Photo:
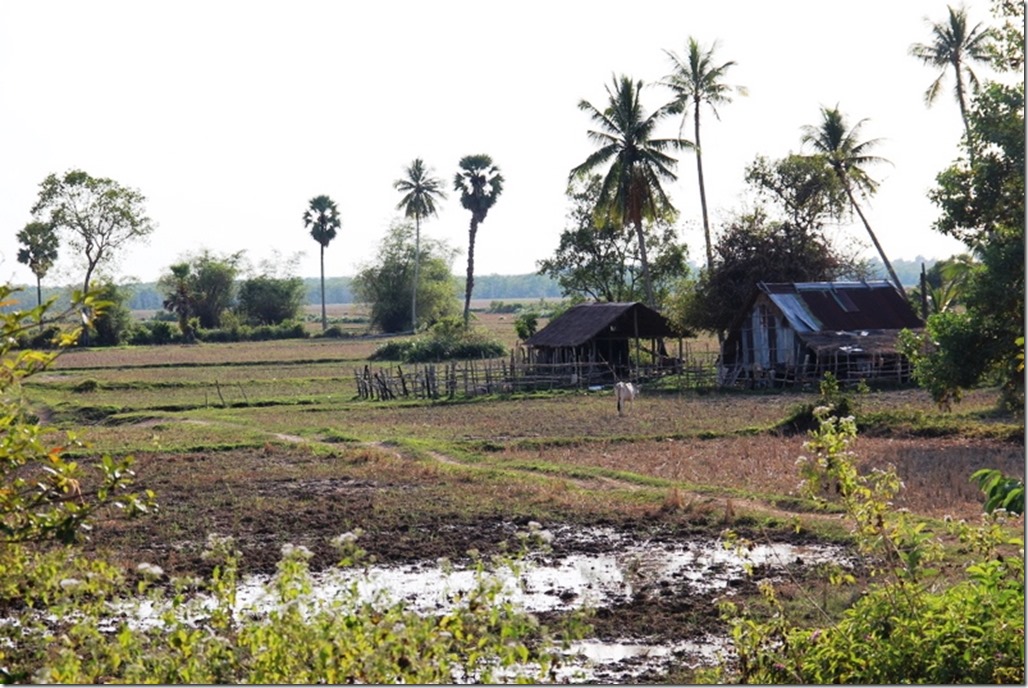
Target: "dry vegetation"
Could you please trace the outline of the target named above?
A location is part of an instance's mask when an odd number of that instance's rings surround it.
[[[468,401],[391,403],[357,401],[353,373],[382,339],[316,339],[311,340],[71,351],[26,390],[49,429],[75,429],[94,448],[81,454],[86,462],[99,451],[136,454],[140,485],[156,490],[163,509],[158,516],[128,525],[101,523],[97,540],[130,556],[145,550],[172,569],[202,566],[197,555],[208,531],[237,534],[254,568],[272,567],[282,541],[304,542],[318,553],[332,536],[358,525],[372,533],[373,551],[385,559],[458,553],[502,539],[504,525],[518,519],[575,522],[615,522],[642,529],[656,522],[717,532],[728,523],[776,522],[786,531],[784,516],[809,512],[797,495],[796,464],[805,436],[774,429],[799,406],[816,400],[813,392],[681,392],[648,388],[622,418],[609,392],[562,392]],[[853,447],[863,468],[894,466],[907,487],[897,504],[929,517],[975,517],[980,510],[979,494],[967,478],[979,467],[994,467],[1018,476],[1024,475],[1023,425],[994,413],[995,390],[975,391],[948,417],[937,410],[923,391],[907,389],[861,395],[857,407],[877,420]],[[483,313],[479,320],[511,340],[511,319]]]

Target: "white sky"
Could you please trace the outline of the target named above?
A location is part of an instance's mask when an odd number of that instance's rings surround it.
[[[158,227],[147,244],[123,251],[115,275],[152,281],[186,253],[205,248],[222,255],[244,249],[252,262],[301,251],[300,276],[318,276],[318,248],[300,219],[311,197],[328,193],[340,206],[343,230],[326,251],[326,276],[350,275],[372,258],[401,198],[391,184],[420,155],[450,189],[458,161],[465,154],[489,153],[506,178],[504,192],[478,230],[475,274],[534,272],[537,261],[552,255],[565,224],[567,172],[594,151],[580,99],[605,107],[605,87],[615,72],[654,83],[671,70],[663,48],[684,54],[689,35],[706,45],[718,40],[717,62],[735,60],[727,81],[748,87],[749,95],[720,108],[721,121],[703,111],[704,172],[714,227],[743,205],[744,169],[758,154],[776,158],[800,150],[801,125],[818,123],[820,105],[839,106],[851,123],[867,118],[862,137],[883,139],[876,153],[893,162],[870,170],[882,186],[865,211],[890,259],[944,258],[963,248],[930,228],[938,210],[925,198],[938,173],[956,157],[961,125],[948,76],[944,95],[928,110],[921,97],[936,73],[907,54],[910,44],[929,40],[925,17],[941,22],[947,12],[945,0],[778,0],[638,0],[628,4],[604,0],[383,2],[192,0],[106,1],[0,0],[0,280],[34,285],[32,273],[16,261],[16,234],[29,220],[40,182],[48,175],[78,168],[140,190]],[[680,229],[695,262],[703,262],[702,229],[693,155],[684,153],[670,194],[681,213]],[[422,232],[466,250],[469,216],[452,192]],[[65,258],[46,282],[77,282],[83,269]],[[986,0],[967,1],[971,21],[994,23]],[[643,97],[648,111],[669,100],[669,91],[653,85]],[[862,225],[839,230],[874,253]],[[464,253],[454,262],[454,273],[464,274]],[[664,135],[675,135],[678,122],[668,122]]]

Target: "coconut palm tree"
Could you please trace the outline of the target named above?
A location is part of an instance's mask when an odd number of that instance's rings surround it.
[[[462,206],[471,212],[469,236],[468,261],[463,318],[465,330],[470,324],[470,301],[473,288],[474,268],[474,247],[479,224],[483,222],[502,191],[504,179],[498,167],[494,165],[490,156],[484,154],[464,156],[459,164],[460,171],[456,173],[454,180],[454,190],[460,193]]]
[[[955,92],[966,134],[972,162],[974,157],[974,148],[971,137],[967,100],[969,86],[972,92],[977,92],[979,85],[978,79],[970,63],[987,63],[990,59],[990,46],[993,36],[992,31],[979,23],[969,29],[966,10],[948,7],[948,21],[935,23],[926,18],[931,30],[932,40],[927,44],[915,44],[910,47],[910,54],[928,65],[939,69],[939,74],[924,93],[925,103],[930,106],[936,99],[947,71],[952,68],[955,79]]]
[[[661,183],[676,181],[677,160],[664,151],[690,144],[679,138],[667,139],[654,138],[654,130],[660,121],[674,112],[674,103],[665,104],[647,116],[643,111],[639,98],[643,83],[623,75],[615,78],[607,88],[608,105],[602,110],[582,99],[578,107],[589,114],[598,129],[588,130],[588,136],[600,146],[586,161],[571,170],[568,178],[586,178],[598,168],[608,164],[597,202],[597,215],[613,226],[634,226],[638,244],[643,282],[649,307],[656,307],[642,224],[644,220],[673,216],[676,212]]]
[[[865,165],[889,161],[869,154],[870,149],[879,143],[878,139],[858,141],[859,130],[867,120],[861,120],[848,130],[844,115],[836,108],[821,107],[822,120],[818,126],[808,125],[803,126],[802,142],[813,147],[816,154],[823,155],[840,181],[851,205],[862,221],[897,289],[903,291],[902,285],[876,236],[857,201],[855,191],[865,197],[872,195],[877,188],[877,184],[864,169]]]
[[[747,92],[743,86],[728,86],[723,80],[727,71],[737,63],[731,60],[720,65],[714,65],[714,52],[717,46],[716,41],[709,49],[703,50],[695,38],[690,37],[687,46],[687,54],[684,59],[672,52],[665,50],[673,66],[673,72],[661,82],[674,92],[676,109],[682,111],[682,120],[679,131],[680,139],[691,109],[693,117],[696,160],[708,270],[712,269],[713,255],[702,161],[702,150],[700,134],[700,107],[705,104],[709,106],[716,119],[721,120],[716,106],[730,102],[733,91],[745,96]]]
[[[324,250],[335,237],[341,226],[341,220],[335,203],[328,195],[320,195],[310,199],[308,208],[303,215],[304,225],[310,229],[311,236],[320,244],[320,259],[321,279],[320,277],[322,323],[323,331],[327,329],[327,320],[325,300]]]
[[[405,194],[397,206],[397,210],[404,210],[407,218],[413,217],[415,221],[415,249],[411,312],[411,322],[412,332],[417,330],[417,295],[419,275],[420,249],[420,220],[437,214],[435,203],[436,199],[445,199],[446,195],[442,188],[443,180],[430,176],[430,170],[426,168],[421,158],[416,158],[405,170],[405,177],[394,181],[394,188]]]

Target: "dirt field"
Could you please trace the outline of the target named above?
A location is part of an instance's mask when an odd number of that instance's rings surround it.
[[[467,559],[470,549],[486,554],[501,551],[530,520],[564,533],[587,527],[611,528],[629,541],[662,543],[679,548],[718,537],[728,527],[760,542],[844,542],[849,528],[837,516],[815,513],[797,492],[796,462],[806,436],[774,429],[798,407],[817,398],[812,392],[644,392],[624,416],[618,416],[610,393],[555,393],[443,403],[357,402],[346,370],[367,355],[368,342],[312,341],[72,352],[27,391],[50,430],[74,429],[95,447],[80,457],[87,464],[100,452],[135,455],[138,486],[157,492],[159,513],[136,521],[100,520],[88,546],[130,566],[146,560],[171,573],[207,573],[208,565],[200,556],[208,533],[234,536],[242,552],[245,572],[273,573],[284,543],[303,544],[313,551],[315,570],[334,565],[331,538],[360,527],[362,544],[376,562],[388,564]],[[857,400],[871,427],[852,447],[863,471],[893,465],[907,487],[896,504],[928,518],[977,518],[982,502],[968,476],[979,467],[994,467],[1014,475],[1024,475],[1023,424],[993,412],[995,390],[976,391],[952,414],[941,414],[923,391],[909,389],[875,392]],[[640,583],[629,600],[595,612],[596,638],[668,641],[720,632],[714,593],[699,593],[685,580]],[[552,557],[610,550],[612,543],[557,538]],[[785,588],[797,594],[820,585],[809,572],[795,571]],[[755,581],[738,577],[730,583],[733,594],[751,594]],[[657,669],[636,679],[667,680],[676,676]]]

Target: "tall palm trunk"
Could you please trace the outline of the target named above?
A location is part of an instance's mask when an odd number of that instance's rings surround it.
[[[417,292],[419,284],[420,244],[420,215],[415,212],[416,236],[415,247],[413,280],[411,314],[412,334],[417,332]]]
[[[468,329],[470,321],[470,303],[474,281],[474,250],[478,224],[478,220],[473,214],[469,230],[469,237],[468,258],[466,282],[465,297],[465,304],[463,313],[464,327]]]
[[[637,217],[634,222],[637,240],[639,248],[643,279],[647,302],[647,306],[656,310],[657,305],[652,284],[641,217]]]
[[[694,125],[695,147],[699,188],[704,232],[707,267],[708,271],[712,270],[713,264],[712,244],[710,232],[707,203],[705,192],[705,186],[702,162],[702,151],[700,139],[700,122],[699,107],[694,107]]]
[[[852,206],[857,213],[863,223],[889,274],[890,275],[897,290],[903,293],[903,287],[901,282],[894,270],[884,251],[855,198],[848,183],[844,183],[844,188]]]
[[[321,243],[320,254],[320,277],[321,299],[321,307],[322,323],[323,333],[327,328],[327,318],[325,298],[325,281],[324,258],[324,252],[325,246]]]
[[[953,64],[956,74],[956,84],[957,98],[967,141],[969,156],[969,162],[973,166],[975,162],[975,147],[972,139],[969,116],[967,108],[965,91],[962,77],[961,76],[961,64],[958,62]]]

